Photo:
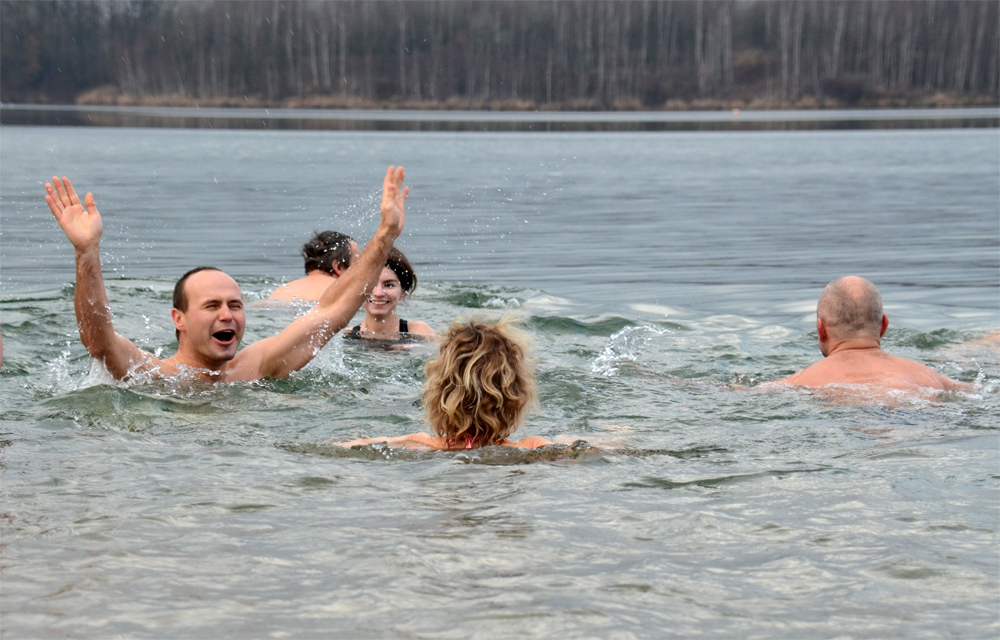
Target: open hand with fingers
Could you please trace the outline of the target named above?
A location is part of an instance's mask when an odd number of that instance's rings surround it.
[[[401,233],[404,223],[404,203],[409,191],[409,187],[402,187],[405,176],[403,167],[395,167],[389,166],[384,180],[381,206],[382,226],[392,233],[395,238]]]
[[[92,193],[87,193],[83,205],[69,179],[63,176],[62,180],[54,176],[51,184],[45,184],[47,194],[45,198],[52,212],[77,251],[82,252],[98,245],[103,229],[101,217],[97,209]]]

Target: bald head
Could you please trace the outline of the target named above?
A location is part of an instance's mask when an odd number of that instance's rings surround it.
[[[830,282],[822,292],[817,305],[817,315],[824,323],[828,331],[841,339],[868,336],[881,337],[883,310],[881,296],[874,284],[863,278],[855,276],[846,276]]]

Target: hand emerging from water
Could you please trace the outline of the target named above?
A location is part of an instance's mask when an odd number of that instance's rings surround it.
[[[387,229],[394,237],[398,237],[404,227],[404,203],[409,191],[408,187],[402,187],[405,176],[403,167],[394,167],[390,166],[384,179],[381,205],[382,227]]]
[[[45,184],[47,194],[45,199],[58,222],[77,251],[82,253],[98,244],[102,234],[103,228],[101,217],[97,209],[92,193],[86,193],[84,204],[82,204],[69,179],[64,177],[61,181],[58,177],[52,177],[52,184]]]

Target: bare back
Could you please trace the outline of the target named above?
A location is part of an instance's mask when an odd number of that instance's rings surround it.
[[[271,293],[268,300],[276,300],[318,301],[329,286],[335,282],[337,278],[327,273],[317,270],[311,272],[306,276],[280,286]]]
[[[969,386],[939,374],[925,365],[903,358],[891,355],[879,349],[853,349],[838,352],[807,368],[776,382],[801,386],[816,387],[832,384],[864,385],[887,390],[918,391],[923,389],[952,390],[965,390]]]

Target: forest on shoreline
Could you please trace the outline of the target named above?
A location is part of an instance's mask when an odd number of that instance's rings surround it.
[[[378,0],[198,0],[3,0],[0,4],[0,100],[4,103],[341,108],[545,110],[639,110],[816,108],[993,105],[1000,103],[1000,4],[992,0],[904,0],[892,1],[822,0],[560,0],[416,0],[397,2]]]

